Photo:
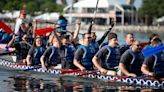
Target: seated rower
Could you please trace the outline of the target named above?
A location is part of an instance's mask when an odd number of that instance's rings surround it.
[[[41,65],[43,69],[47,69],[47,67],[54,69],[61,69],[61,57],[59,51],[60,46],[61,48],[61,44],[59,36],[57,35],[55,31],[54,32],[52,40],[52,46],[48,47],[45,51],[41,57]],[[59,63],[60,65],[58,68]]]
[[[31,43],[30,45],[28,41],[27,35],[23,35],[22,40],[23,41],[12,43],[14,48],[16,49],[16,52],[17,62],[22,62],[23,59],[23,63],[26,63],[26,59],[28,52],[31,47]]]
[[[76,51],[74,55],[74,62],[73,60],[74,65],[80,69],[81,70],[93,70],[93,66],[92,59],[95,53],[95,50],[90,46],[91,38],[90,34],[86,33],[84,34],[83,35],[83,45],[80,45],[78,49]]]
[[[40,58],[43,54],[45,50],[45,47],[43,47],[42,39],[40,37],[36,37],[38,38],[35,38],[34,45],[35,46],[31,47],[26,58],[27,65],[37,65],[42,64],[40,62]]]
[[[73,63],[74,53],[74,49],[70,47],[69,46],[69,41],[70,43],[69,39],[69,35],[64,34],[64,35],[61,36],[61,39],[62,45],[59,49],[59,52],[61,57],[62,69],[77,69],[77,68]]]
[[[162,51],[160,52],[148,57],[146,57],[142,65],[141,70],[144,74],[154,76],[157,78],[164,78],[164,52]],[[152,42],[152,44],[153,42],[152,47],[159,46],[159,45],[162,46],[163,46],[163,45],[160,38],[158,37],[157,37],[153,39]]]
[[[141,49],[140,42],[138,40],[134,40],[132,43],[131,47],[122,54],[119,65],[120,73],[121,71],[120,75],[123,76],[123,75],[135,77],[140,75],[142,74],[141,69],[141,67],[143,59],[143,55],[141,53]]]
[[[118,47],[118,43],[117,34],[113,33],[109,33],[108,38],[108,45],[105,46],[100,49],[93,58],[92,60],[93,64],[97,67],[100,72],[110,75],[116,75],[116,73],[117,69],[115,69],[118,65],[119,64],[120,56],[120,51]]]

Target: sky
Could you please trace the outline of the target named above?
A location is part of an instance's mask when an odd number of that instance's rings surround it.
[[[135,0],[135,3],[134,4],[136,7],[137,8],[141,7],[142,1],[143,0]],[[126,0],[117,0],[122,4],[126,4]],[[71,4],[72,2],[72,0],[67,0],[68,4]],[[61,0],[57,0],[59,1]]]

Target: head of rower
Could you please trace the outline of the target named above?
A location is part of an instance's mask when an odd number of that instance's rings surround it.
[[[91,32],[92,41],[95,42],[96,41],[96,37],[97,37],[95,32]]]
[[[108,41],[109,47],[110,45],[113,49],[114,48],[118,46],[118,43],[117,34],[113,33],[109,33],[108,37]]]
[[[135,53],[140,53],[142,49],[141,48],[140,41],[138,40],[134,40],[132,43],[131,47],[132,51],[137,52]]]
[[[67,34],[61,36],[62,40],[62,45],[68,45],[70,41],[69,40],[69,35],[65,35]]]
[[[132,33],[128,33],[127,35],[126,33],[125,40],[127,45],[131,45],[134,40],[134,35]]]
[[[89,46],[90,42],[91,42],[91,38],[90,34],[86,33],[84,33],[83,36],[83,43],[85,46]]]
[[[159,36],[155,36],[151,38],[153,39],[150,40],[152,46],[157,46],[161,44],[161,38],[160,40]]]
[[[39,37],[37,37],[34,42],[35,44],[34,45],[35,47],[39,47],[42,46],[43,42],[42,44],[42,39]]]
[[[27,11],[25,10],[21,10],[20,13],[19,17],[23,19],[27,18],[26,17]]]

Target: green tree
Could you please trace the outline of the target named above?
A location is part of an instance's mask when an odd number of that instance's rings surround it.
[[[163,16],[164,16],[164,10],[163,12],[164,6],[164,0],[143,0],[143,3],[140,9],[139,8],[139,13],[141,17],[143,17],[147,16],[148,25],[152,24],[153,19],[156,18]]]
[[[35,11],[39,11],[39,8],[37,8],[41,5],[35,1],[36,2],[32,1],[30,3],[29,1],[26,5],[26,8],[29,14],[34,15]]]
[[[45,3],[41,5],[40,10],[44,11],[45,12],[62,12],[62,10],[64,6],[60,5],[58,5],[55,3],[48,1],[50,2],[45,2]]]
[[[10,10],[8,11],[16,10],[27,9],[29,14],[32,14],[33,16],[34,12],[38,12],[36,11],[50,12],[62,12],[62,11],[64,7],[64,5],[62,5],[56,4],[56,0],[0,0],[0,7],[1,5],[0,11],[5,10]]]

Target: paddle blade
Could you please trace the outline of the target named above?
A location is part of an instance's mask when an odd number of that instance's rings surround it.
[[[12,29],[7,26],[7,25],[0,21],[0,28],[1,28],[6,32],[10,34],[12,34],[14,32],[11,30]]]
[[[43,35],[49,32],[51,32],[56,28],[42,28],[44,29],[35,30],[35,33],[38,35]]]
[[[145,58],[146,57],[147,57],[162,51],[164,50],[164,46],[159,45],[161,46],[157,46],[155,47],[149,48],[142,50],[142,52]]]

